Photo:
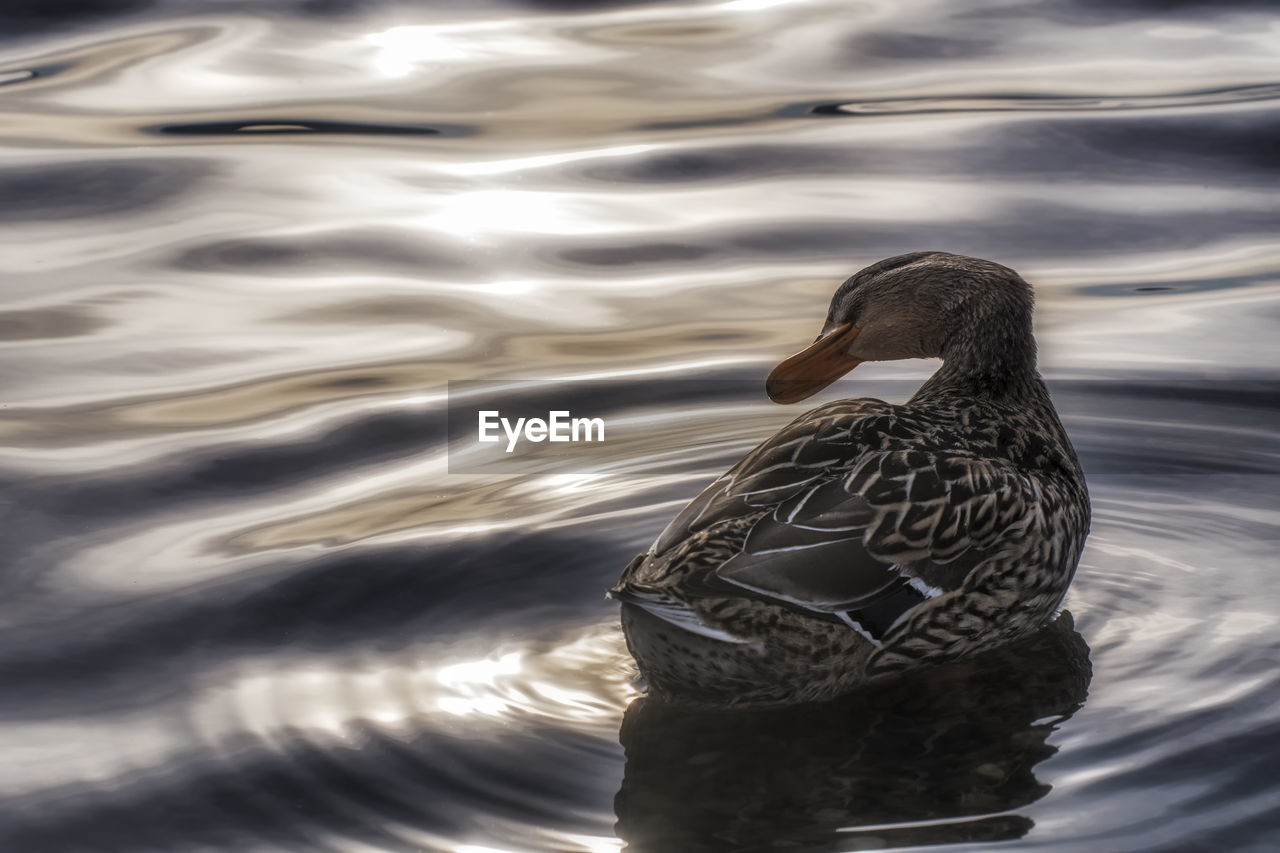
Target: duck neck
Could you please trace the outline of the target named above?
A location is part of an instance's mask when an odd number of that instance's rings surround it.
[[[1036,368],[1036,348],[1029,315],[1012,312],[993,320],[963,323],[949,338],[942,352],[943,364],[921,388],[916,396],[956,396],[1009,400],[1034,399],[1043,394],[1043,386]]]

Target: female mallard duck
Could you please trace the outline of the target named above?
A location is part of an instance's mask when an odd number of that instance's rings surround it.
[[[988,261],[939,252],[919,252],[887,259],[858,272],[836,290],[822,333],[810,347],[782,362],[767,379],[767,394],[779,404],[805,400],[861,362],[939,356],[944,363],[904,406],[867,398],[836,401],[808,412],[756,448],[681,511],[646,553],[629,563],[610,595],[621,600],[626,641],[652,691],[662,697],[706,704],[772,704],[822,700],[906,669],[949,660],[1028,634],[1052,619],[1071,581],[1087,534],[1091,509],[1080,465],[1036,369],[1031,287],[1013,270]]]

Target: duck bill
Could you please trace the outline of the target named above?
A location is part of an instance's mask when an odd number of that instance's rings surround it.
[[[775,403],[788,404],[804,400],[831,384],[862,361],[849,355],[848,349],[861,330],[847,323],[836,327],[816,340],[813,344],[777,365],[766,380],[766,392]]]

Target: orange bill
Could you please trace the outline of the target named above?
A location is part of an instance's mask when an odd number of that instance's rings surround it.
[[[766,392],[775,403],[785,404],[798,402],[811,396],[831,384],[861,362],[848,354],[848,349],[861,330],[848,322],[836,327],[805,349],[781,362],[771,373],[766,382]]]

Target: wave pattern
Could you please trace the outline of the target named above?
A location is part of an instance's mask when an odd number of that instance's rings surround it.
[[[0,849],[25,851],[438,851],[442,853],[843,850],[912,846],[1108,851],[1265,850],[1280,844],[1278,594],[1271,574],[1280,526],[1280,386],[1274,342],[1280,318],[1276,133],[1280,123],[1273,16],[1264,3],[727,0],[692,4],[507,2],[408,9],[371,2],[217,5],[139,1],[0,9],[0,219],[8,239],[0,260],[0,541],[0,744]],[[771,362],[814,335],[833,285],[866,262],[925,247],[990,257],[1016,267],[1038,286],[1042,366],[1090,476],[1095,526],[1063,619],[1033,641],[942,677],[818,708],[724,718],[677,714],[641,698],[605,590],[688,496],[794,414],[766,403],[760,383]],[[523,379],[631,426],[624,452],[602,467],[451,473],[448,382]],[[835,392],[903,399],[929,366],[867,365]],[[695,394],[652,394],[675,379]]]

